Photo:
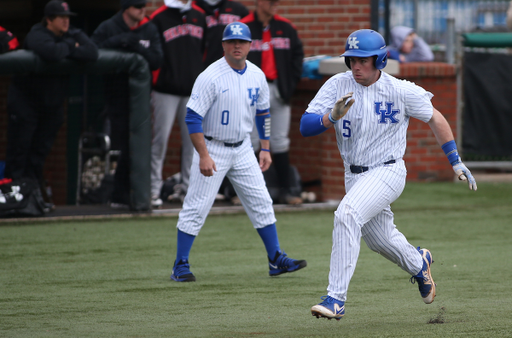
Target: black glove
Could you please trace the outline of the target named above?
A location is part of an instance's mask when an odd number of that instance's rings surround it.
[[[70,54],[75,50],[76,46],[76,42],[73,38],[68,36],[63,39],[63,42],[67,44],[65,45],[68,45],[70,53]]]
[[[131,32],[123,34],[120,38],[121,46],[121,47],[131,51],[135,51],[138,49],[140,38],[137,34]]]

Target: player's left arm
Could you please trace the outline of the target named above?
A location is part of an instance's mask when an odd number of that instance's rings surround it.
[[[428,123],[435,136],[437,141],[441,146],[452,166],[454,171],[460,180],[468,181],[469,189],[477,191],[477,185],[475,180],[469,169],[463,164],[457,150],[452,131],[449,124],[445,118],[437,109],[433,108],[433,114]]]
[[[256,114],[255,121],[259,136],[260,140],[260,148],[259,161],[260,167],[263,172],[267,170],[270,166],[272,162],[270,154],[270,144],[269,140],[270,138],[271,118],[270,113],[268,109],[264,110],[257,110]]]

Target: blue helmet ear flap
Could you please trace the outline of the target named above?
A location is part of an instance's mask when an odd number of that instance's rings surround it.
[[[381,55],[378,55],[375,61],[375,67],[378,69],[382,69],[386,66],[387,62],[387,50],[385,50],[384,53],[379,54]]]

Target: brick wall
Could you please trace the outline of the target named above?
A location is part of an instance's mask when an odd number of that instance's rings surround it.
[[[370,16],[370,0],[323,0],[319,1],[307,0],[281,0],[279,6],[278,14],[292,21],[297,28],[300,37],[304,45],[305,56],[324,55],[339,55],[344,51],[344,47],[347,36],[354,30],[365,28],[369,28]],[[162,0],[150,0],[148,3],[148,13],[152,12],[164,4]],[[240,0],[251,12],[255,7],[255,0]]]
[[[444,154],[427,124],[415,119],[411,119],[408,134],[408,148],[404,158],[407,164],[409,180],[449,180],[453,179],[453,171]],[[398,77],[406,79],[413,82],[434,94],[432,101],[433,105],[437,109],[445,116],[449,123],[456,139],[457,107],[457,97],[456,70],[455,66],[442,63],[417,63],[401,65],[400,74]]]

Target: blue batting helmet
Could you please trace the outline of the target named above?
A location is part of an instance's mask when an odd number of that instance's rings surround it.
[[[376,69],[381,69],[385,67],[387,63],[387,50],[385,41],[381,34],[376,31],[369,29],[362,29],[351,33],[347,39],[345,47],[345,51],[341,56],[345,56],[345,62],[349,69],[351,69],[350,62],[347,57],[365,57],[376,56],[375,65]]]
[[[251,42],[252,41],[251,34],[249,27],[245,24],[240,22],[234,22],[227,25],[224,30],[223,35],[222,41],[231,40],[242,40]]]

